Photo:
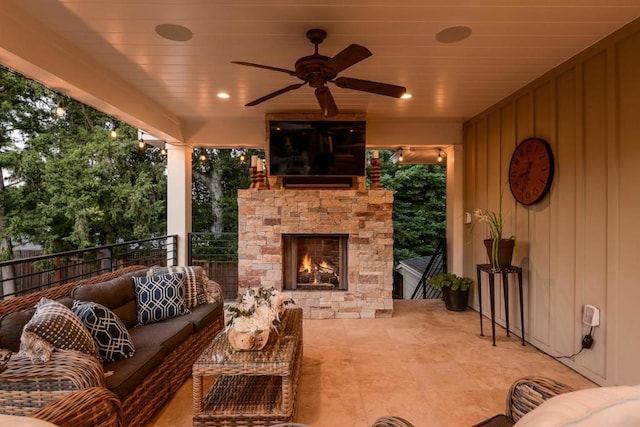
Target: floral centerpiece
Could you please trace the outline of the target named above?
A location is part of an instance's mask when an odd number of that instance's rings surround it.
[[[279,332],[281,326],[281,316],[286,306],[295,303],[292,299],[274,288],[255,287],[249,288],[245,294],[238,296],[237,304],[227,306],[227,331],[230,343],[235,350],[261,350],[267,342],[271,331]]]
[[[488,226],[489,238],[484,241],[491,264],[495,267],[502,267],[511,265],[511,261],[515,242],[515,235],[508,238],[503,238],[503,225],[504,223],[502,211],[502,204],[503,196],[506,185],[506,183],[500,194],[499,205],[499,210],[496,212],[481,208],[475,209],[474,214],[476,220],[472,227],[473,228],[479,223],[483,223]]]

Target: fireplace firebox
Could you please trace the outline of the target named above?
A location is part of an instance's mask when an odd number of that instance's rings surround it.
[[[289,290],[348,290],[347,252],[348,235],[344,234],[283,234],[283,267],[284,289]]]

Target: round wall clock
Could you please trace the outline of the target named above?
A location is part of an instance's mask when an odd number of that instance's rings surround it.
[[[512,194],[517,201],[524,205],[530,205],[539,202],[546,194],[549,190],[554,176],[554,160],[552,151],[550,145],[544,140],[532,137],[524,140],[517,146],[511,158],[509,169],[509,183]]]

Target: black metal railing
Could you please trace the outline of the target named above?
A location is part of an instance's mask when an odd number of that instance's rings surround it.
[[[438,298],[441,296],[441,289],[434,288],[427,283],[428,279],[436,275],[447,271],[447,264],[446,239],[441,239],[433,254],[432,254],[426,267],[410,299],[414,299],[423,298],[421,299]]]
[[[190,233],[188,237],[188,265],[198,265],[203,267],[208,277],[222,285],[224,292],[224,300],[232,300],[236,298],[238,291],[238,233],[201,233]]]
[[[60,284],[98,275],[131,265],[177,265],[177,235],[171,235],[132,241],[52,254],[40,255],[0,262],[0,297],[12,297],[37,291]]]

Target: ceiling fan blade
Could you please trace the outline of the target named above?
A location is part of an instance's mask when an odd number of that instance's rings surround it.
[[[306,84],[305,82],[297,84],[293,84],[286,87],[273,92],[255,100],[244,105],[248,107],[250,106],[254,106],[275,97],[285,93],[289,91],[297,89]]]
[[[236,61],[232,61],[230,62],[234,64],[247,66],[265,69],[280,72],[286,73],[292,76],[297,76],[296,72],[294,71],[281,68],[258,64],[248,62]]]
[[[362,91],[368,92],[376,94],[399,98],[407,92],[405,87],[372,81],[344,77],[340,77],[333,81],[338,87]]]
[[[372,55],[372,53],[365,47],[355,44],[351,44],[322,65],[324,67],[328,67],[337,74],[341,71],[359,62]]]
[[[322,115],[325,117],[331,117],[337,115],[339,111],[334,99],[328,87],[320,87],[315,90],[315,94],[318,101],[322,110]]]

